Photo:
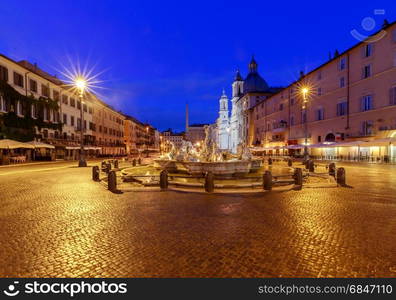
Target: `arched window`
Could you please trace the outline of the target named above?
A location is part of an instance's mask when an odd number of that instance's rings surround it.
[[[327,142],[334,142],[335,140],[335,135],[332,133],[330,133],[326,135],[325,140]]]

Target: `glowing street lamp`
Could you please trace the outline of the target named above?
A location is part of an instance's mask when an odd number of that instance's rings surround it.
[[[302,108],[304,112],[304,120],[303,118],[304,126],[304,133],[305,137],[304,146],[304,161],[307,161],[309,157],[308,152],[308,140],[307,113],[307,106],[308,98],[310,91],[310,90],[307,86],[303,86],[300,90],[301,93],[303,98],[303,103]]]
[[[74,80],[74,85],[78,92],[79,99],[81,104],[80,107],[80,121],[81,119],[80,128],[81,132],[80,145],[80,155],[78,167],[87,167],[87,163],[85,158],[84,149],[84,123],[83,104],[84,106],[83,97],[84,93],[87,87],[87,81],[82,77],[76,77]]]

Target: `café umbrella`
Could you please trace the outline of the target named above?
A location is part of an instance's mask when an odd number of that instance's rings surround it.
[[[3,139],[1,140],[0,141],[0,149],[16,149],[20,148],[29,149],[34,149],[34,146],[30,144],[26,143],[19,142],[14,140],[7,139]]]

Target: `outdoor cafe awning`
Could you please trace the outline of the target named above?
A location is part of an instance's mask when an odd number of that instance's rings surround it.
[[[396,145],[396,138],[384,138],[380,139],[376,139],[368,141],[351,141],[335,143],[328,143],[314,144],[307,146],[310,148],[321,148],[342,147],[358,147],[387,146],[391,144]]]
[[[285,149],[285,147],[279,146],[270,146],[268,147],[253,147],[249,149],[252,151],[259,151],[274,150]]]
[[[41,142],[37,141],[30,141],[32,142],[27,142],[27,144],[33,145],[36,149],[40,148],[55,149],[55,146]]]
[[[8,139],[2,139],[4,140],[0,140],[0,149],[16,149],[20,148],[29,149],[34,149],[34,146],[30,144],[26,143],[24,143]]]

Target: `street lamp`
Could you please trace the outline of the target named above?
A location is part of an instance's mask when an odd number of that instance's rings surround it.
[[[304,161],[306,161],[309,159],[308,150],[308,135],[307,112],[307,108],[308,96],[310,91],[308,87],[305,86],[301,88],[301,92],[303,99],[303,103],[302,107],[304,114],[304,120],[303,118],[304,126],[304,134],[305,138],[304,145]]]
[[[80,107],[80,121],[81,119],[80,128],[81,132],[80,145],[80,155],[78,167],[87,167],[87,164],[84,153],[84,126],[83,105],[83,98],[84,92],[87,86],[87,83],[85,79],[81,77],[77,77],[74,81],[74,85],[76,88],[78,92],[78,96],[81,104]]]
[[[164,137],[160,136],[160,156],[162,156],[162,150],[163,152],[162,145],[163,147],[162,142],[162,138]]]
[[[148,150],[149,136],[148,131],[149,133],[149,128],[147,125],[146,130],[147,137],[146,142],[146,157],[150,156],[148,154]]]
[[[229,152],[230,148],[230,129],[228,126],[226,130],[227,132],[227,143],[228,141],[227,145],[227,149]]]

